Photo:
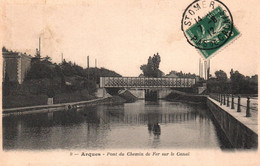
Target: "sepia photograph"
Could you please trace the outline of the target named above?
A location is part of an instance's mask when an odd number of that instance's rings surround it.
[[[259,12],[257,8],[260,4],[257,0],[248,1],[238,0],[129,0],[8,0],[0,1],[1,20],[0,27],[2,57],[0,62],[2,83],[1,90],[1,141],[2,146],[0,160],[3,166],[20,165],[159,165],[233,165],[254,166],[260,164],[258,157],[258,68],[260,56],[259,45]]]

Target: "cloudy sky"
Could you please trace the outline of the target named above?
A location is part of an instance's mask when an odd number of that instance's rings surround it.
[[[42,43],[42,55],[48,55],[56,62],[61,62],[61,53],[63,53],[65,59],[86,67],[86,57],[90,55],[90,65],[94,66],[95,57],[98,62],[98,67],[104,67],[115,71],[125,76],[137,76],[141,73],[140,69],[140,65],[147,63],[148,57],[158,52],[161,57],[160,69],[167,74],[169,71],[174,70],[199,74],[198,64],[200,56],[196,49],[188,44],[181,30],[181,18],[185,8],[193,1],[189,0],[176,1],[178,0],[140,0],[142,1],[132,0],[124,1],[120,0],[70,1],[26,1],[16,0],[16,2],[2,4],[3,25],[3,45],[10,49],[34,54],[35,50],[38,46],[38,39],[41,35]],[[221,69],[229,73],[230,69],[238,70],[243,74],[252,76],[257,73],[257,69],[259,56],[259,40],[257,40],[259,25],[256,21],[259,16],[254,9],[259,5],[258,1],[247,3],[246,4],[241,0],[232,1],[222,0],[231,11],[237,29],[241,32],[242,36],[230,44],[211,59],[211,73],[219,69]]]

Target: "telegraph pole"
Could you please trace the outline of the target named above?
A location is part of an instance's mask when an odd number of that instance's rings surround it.
[[[87,78],[89,79],[89,56],[87,56],[87,66],[88,74]]]
[[[200,57],[199,62],[199,75],[202,79],[204,77],[203,74],[204,76],[203,72],[204,74],[203,69],[203,61]]]
[[[39,37],[39,55],[41,55],[41,37]]]
[[[207,63],[208,63],[207,66],[207,81],[209,79],[210,73],[210,60],[208,60]]]
[[[201,77],[201,58],[199,58],[199,77]]]
[[[61,53],[61,65],[63,62],[63,53]]]
[[[90,94],[89,91],[89,87],[90,83],[89,78],[89,56],[87,56],[87,75],[88,83],[87,86],[89,95]]]
[[[95,59],[95,78],[94,76],[95,80],[95,86],[97,83],[97,59]]]
[[[204,71],[205,73],[204,72],[205,76],[205,80],[207,80],[207,61],[205,59],[204,64]]]

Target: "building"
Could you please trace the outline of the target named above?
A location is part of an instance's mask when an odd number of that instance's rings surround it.
[[[32,57],[25,54],[20,53],[16,52],[3,51],[2,53],[3,57],[3,80],[4,82],[6,78],[7,79],[12,82],[18,82],[20,85],[24,80],[25,78],[27,73],[31,66],[31,61]]]

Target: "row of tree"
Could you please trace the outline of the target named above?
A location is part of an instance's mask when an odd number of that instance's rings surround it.
[[[63,62],[59,64],[53,63],[51,58],[49,56],[43,57],[37,51],[35,56],[31,59],[31,66],[29,70],[26,75],[24,82],[20,85],[14,82],[9,82],[8,76],[6,71],[5,81],[3,85],[4,87],[5,94],[9,95],[11,90],[15,95],[20,91],[24,91],[29,88],[30,93],[37,94],[49,94],[54,91],[57,93],[71,92],[85,89],[90,93],[94,92],[96,88],[96,84],[99,84],[99,77],[121,77],[121,75],[113,71],[103,68],[84,68],[70,61],[63,60]],[[7,48],[2,48],[3,51],[7,52],[13,52],[6,49]],[[27,92],[23,92],[23,94],[27,94]]]
[[[258,92],[258,75],[250,76],[252,77],[246,76],[245,76],[237,71],[238,70],[234,71],[232,68],[230,72],[230,76],[229,79],[227,75],[224,71],[220,70],[216,71],[215,73],[215,77],[211,77],[207,82],[207,87],[209,91],[209,92],[218,93],[224,93],[243,94],[257,94]]]
[[[221,70],[216,71],[215,73],[215,77],[210,77],[207,81],[207,88],[209,93],[224,93],[243,94],[257,94],[258,92],[258,75],[250,76],[252,77],[246,76],[245,76],[237,71],[233,71],[235,70],[231,69],[229,79],[225,72]],[[153,55],[153,57],[149,56],[147,64],[141,65],[140,69],[142,70],[143,74],[139,75],[141,76],[148,77],[163,77],[164,73],[159,69],[159,67],[161,60],[160,56],[158,53]],[[168,77],[180,77],[197,78],[196,74],[186,73],[174,71],[171,71],[170,73],[165,76]]]
[[[99,83],[99,78],[103,76],[110,77],[121,77],[121,75],[113,71],[103,68],[88,68],[84,69],[84,68],[76,64],[69,61],[68,62],[64,59],[62,63],[58,64],[54,63],[51,62],[51,58],[47,56],[48,57],[38,58],[33,58],[31,63],[31,67],[26,76],[26,80],[47,78],[52,79],[56,77],[62,77],[60,78],[69,77],[74,77],[72,76],[82,77],[82,78],[95,81],[97,83]]]

